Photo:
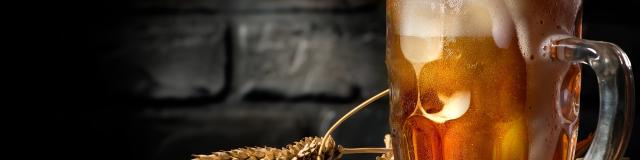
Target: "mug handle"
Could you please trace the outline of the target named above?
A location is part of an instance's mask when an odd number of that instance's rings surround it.
[[[599,88],[600,106],[599,118],[594,138],[584,159],[589,160],[617,160],[621,159],[628,144],[633,125],[634,113],[634,83],[630,61],[624,51],[614,44],[606,42],[586,40],[573,37],[564,37],[556,39],[551,38],[547,44],[551,46],[543,49],[550,48],[549,55],[551,59],[556,60],[587,64],[595,71]]]

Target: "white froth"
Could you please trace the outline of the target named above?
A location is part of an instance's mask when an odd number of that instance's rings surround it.
[[[501,22],[509,18],[493,15],[492,3],[486,3],[482,1],[456,0],[448,1],[444,4],[422,0],[405,0],[399,2],[397,11],[398,29],[398,33],[404,36],[425,37],[458,37],[463,36],[467,37],[490,36],[495,32],[491,28],[505,29],[505,26],[491,26],[494,24],[505,24]],[[495,13],[499,15],[504,13]]]
[[[439,14],[443,8],[442,4],[434,3],[428,3],[428,1],[422,0],[405,0],[403,1],[399,1],[398,12],[396,19],[398,20],[398,32],[400,35],[418,37],[441,37],[443,32],[442,31],[442,16]]]
[[[400,37],[400,45],[402,52],[407,60],[408,60],[413,64],[422,64],[438,59],[440,55],[443,48],[443,43],[442,38],[438,37],[433,37],[427,38],[410,36]],[[414,67],[417,74],[422,66],[420,65]]]
[[[495,3],[489,4],[493,7],[490,11],[493,23],[492,28],[492,34],[494,41],[497,46],[501,48],[505,48],[509,47],[511,41],[514,37],[515,30],[511,14],[507,9],[504,3],[491,1]]]
[[[397,11],[396,15],[397,33],[403,37],[412,37],[410,38],[400,38],[400,45],[406,59],[415,65],[416,71],[424,64],[434,60],[438,59],[441,54],[444,43],[444,37],[493,37],[496,45],[501,48],[508,48],[513,38],[514,28],[512,18],[506,7],[502,2],[488,0],[451,0],[441,4],[439,1],[419,0],[404,0],[397,2]]]

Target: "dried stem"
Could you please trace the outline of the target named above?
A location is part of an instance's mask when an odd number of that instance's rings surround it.
[[[343,148],[341,151],[342,154],[352,154],[369,153],[382,154],[392,152],[392,149],[388,148]]]
[[[385,90],[370,98],[365,101],[350,111],[333,124],[323,137],[323,142],[322,142],[318,151],[318,155],[322,152],[325,142],[326,138],[330,136],[333,131],[339,126],[347,119],[371,103],[375,101],[388,94],[390,90],[388,89]],[[322,158],[318,157],[319,160]]]

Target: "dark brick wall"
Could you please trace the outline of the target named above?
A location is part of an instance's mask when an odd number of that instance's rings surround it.
[[[67,121],[81,127],[73,130],[77,133],[69,137],[78,138],[79,153],[93,154],[108,150],[99,159],[189,159],[191,154],[202,153],[248,146],[281,146],[306,136],[321,136],[337,118],[366,98],[386,88],[386,71],[384,61],[385,38],[384,1],[374,0],[245,0],[175,1],[171,0],[157,1],[138,0],[125,2],[105,2],[81,8],[89,16],[73,28],[75,42],[82,44],[77,50],[95,55],[89,63],[98,70],[87,69],[97,77],[91,82],[93,99],[80,108],[72,110]],[[387,100],[382,100],[348,122],[334,136],[340,143],[349,146],[383,146],[382,137],[387,131]]]
[[[73,146],[60,155],[67,156],[90,156],[94,159],[189,159],[190,155],[247,146],[280,146],[303,137],[321,135],[335,119],[364,99],[386,88],[386,71],[384,63],[385,41],[384,0],[134,0],[122,1],[75,2],[68,6],[60,7],[63,26],[65,45],[73,45],[67,50],[81,54],[73,56],[81,62],[70,67],[78,70],[79,76],[71,83],[80,90],[69,95],[78,105],[59,112],[60,121],[53,122],[58,130],[50,133],[56,137],[55,143],[67,143]],[[608,3],[586,1],[585,6],[585,18],[584,37],[615,42],[627,51],[634,64],[638,64],[636,53],[638,43],[630,40],[637,35],[637,25],[619,18],[608,18],[630,13],[625,10],[611,11]],[[383,134],[388,132],[387,121],[388,99],[383,99],[345,123],[335,134],[337,141],[347,146],[382,146]],[[582,124],[581,132],[588,132],[596,116],[597,94],[593,75],[586,73],[583,81]],[[630,146],[637,149],[640,144],[636,136]],[[625,2],[631,6],[639,6],[634,2]],[[627,152],[634,158],[638,153]]]

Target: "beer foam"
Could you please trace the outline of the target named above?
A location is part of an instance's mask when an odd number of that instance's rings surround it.
[[[400,39],[400,44],[405,58],[415,65],[416,71],[424,64],[437,59],[440,55],[442,51],[444,42],[444,37],[493,37],[496,45],[501,48],[506,48],[510,46],[514,33],[513,21],[504,4],[489,0],[450,0],[445,3],[440,3],[440,1],[414,0],[405,0],[395,2],[397,7],[394,19],[398,22],[396,31],[399,35],[413,38]]]
[[[505,14],[497,12],[492,3],[485,3],[485,1],[452,0],[442,4],[438,1],[412,0],[404,0],[396,3],[398,7],[396,17],[398,24],[398,33],[404,36],[425,37],[458,37],[463,36],[468,37],[489,36],[493,35],[494,29],[503,30],[507,27],[501,26],[492,26],[495,25],[509,24],[501,22],[510,19],[503,16]]]
[[[393,17],[395,25],[395,33],[402,36],[409,36],[426,38],[431,37],[485,37],[490,36],[494,38],[496,45],[502,48],[508,47],[514,35],[518,38],[519,46],[524,56],[532,56],[532,53],[538,53],[541,46],[539,45],[543,38],[555,34],[562,34],[571,33],[575,28],[565,28],[565,26],[573,26],[573,24],[566,24],[566,22],[573,23],[572,19],[575,19],[575,15],[569,16],[563,15],[558,17],[557,14],[566,12],[574,15],[580,5],[580,1],[573,1],[559,2],[543,0],[545,2],[521,1],[489,0],[447,0],[443,1],[431,0],[402,0],[393,2],[395,7]],[[548,8],[551,7],[556,7],[556,13],[545,13],[546,10],[538,8]]]
[[[398,9],[394,10],[398,12],[394,18],[398,21],[398,32],[400,35],[426,38],[427,37],[441,37],[443,32],[442,27],[442,16],[438,13],[440,13],[443,5],[436,2],[430,2],[422,0],[406,0],[402,1],[396,1]]]

